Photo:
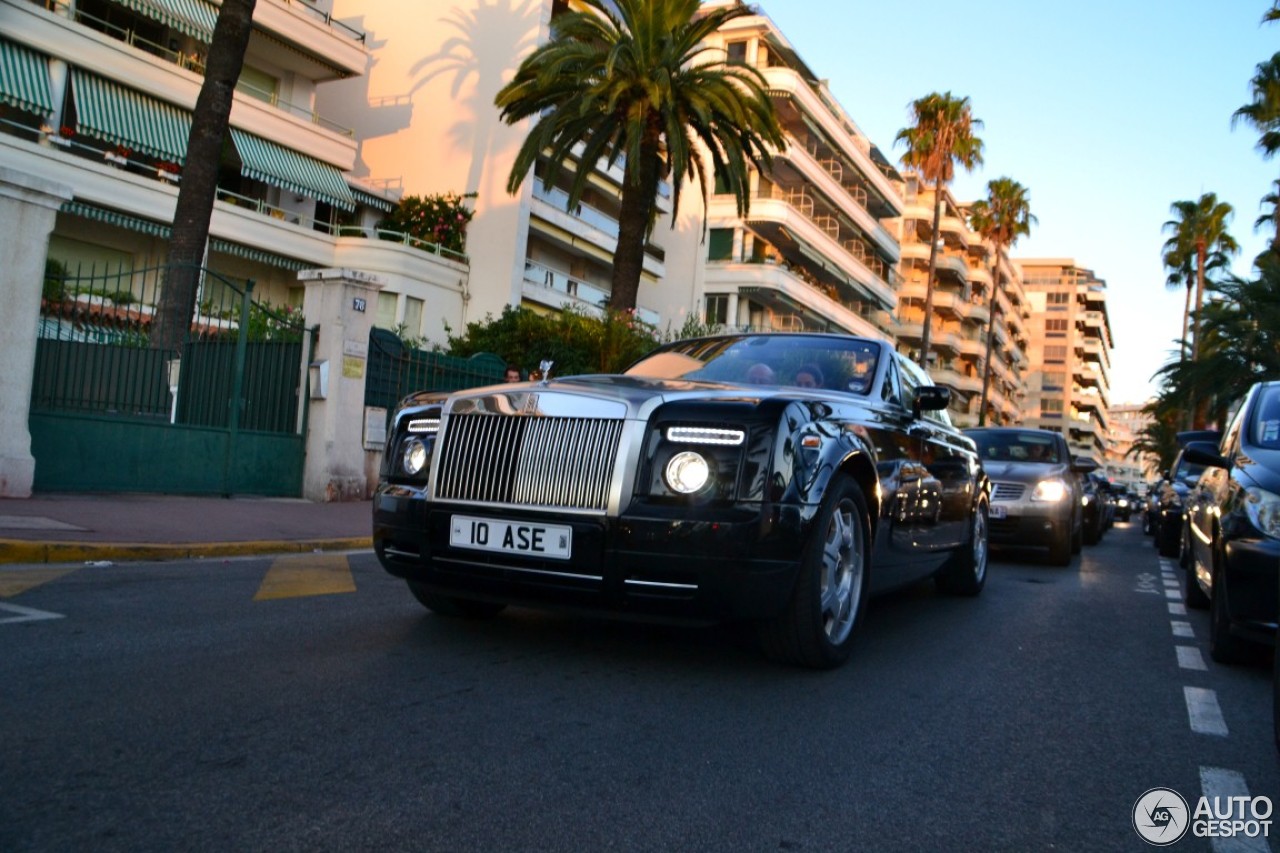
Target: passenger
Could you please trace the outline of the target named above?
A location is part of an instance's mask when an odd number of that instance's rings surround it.
[[[853,373],[848,384],[849,390],[859,393],[867,393],[870,389],[874,378],[875,360],[874,354],[864,351],[856,353]]]
[[[514,364],[508,364],[505,369],[504,380],[506,383],[518,382],[522,381],[521,372],[520,368]]]
[[[767,363],[759,362],[750,367],[745,376],[745,382],[749,384],[762,385],[769,385],[775,383],[775,375],[773,370]]]
[[[803,388],[822,388],[825,384],[823,375],[821,369],[815,364],[810,363],[802,365],[796,372],[793,381],[793,385]]]

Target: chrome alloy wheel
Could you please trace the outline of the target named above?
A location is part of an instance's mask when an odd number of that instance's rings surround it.
[[[823,546],[820,606],[824,633],[831,644],[838,645],[847,639],[854,625],[862,595],[865,574],[864,555],[861,540],[862,533],[855,504],[846,498],[840,502],[831,516]]]
[[[980,505],[976,512],[973,527],[973,572],[974,580],[980,584],[984,580],[988,564],[988,513],[984,505]]]

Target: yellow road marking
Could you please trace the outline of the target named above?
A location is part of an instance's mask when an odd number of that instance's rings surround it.
[[[78,566],[53,569],[24,569],[0,572],[0,598],[11,598],[36,587],[57,579],[81,567]]]
[[[346,555],[329,554],[285,555],[274,560],[254,597],[254,601],[354,592],[355,586]]]

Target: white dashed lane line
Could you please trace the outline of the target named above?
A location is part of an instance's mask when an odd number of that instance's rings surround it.
[[[1173,636],[1183,638],[1194,638],[1194,630],[1189,622],[1179,621],[1171,621],[1172,632]]]
[[[1254,814],[1241,814],[1239,805],[1252,799],[1244,776],[1236,771],[1213,767],[1200,767],[1202,793],[1215,811],[1215,817],[1228,810],[1224,804],[1234,801],[1230,811],[1234,819],[1249,820]],[[1268,853],[1271,849],[1265,834],[1259,833],[1252,837],[1246,834],[1238,833],[1230,837],[1214,837],[1210,839],[1211,849],[1216,853]]]
[[[1179,668],[1190,670],[1206,671],[1207,667],[1201,652],[1199,648],[1195,646],[1186,646],[1180,645],[1176,647]]]
[[[1184,692],[1191,728],[1194,733],[1226,737],[1229,733],[1215,691],[1198,687],[1184,686]]]

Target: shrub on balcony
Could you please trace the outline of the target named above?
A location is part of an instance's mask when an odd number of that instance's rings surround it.
[[[466,229],[474,214],[465,204],[465,199],[474,198],[477,194],[473,192],[462,194],[450,193],[422,196],[408,196],[400,200],[396,208],[377,224],[379,230],[407,234],[419,240],[439,245],[444,248],[460,253],[465,251]]]

